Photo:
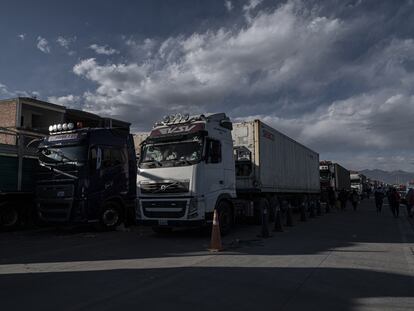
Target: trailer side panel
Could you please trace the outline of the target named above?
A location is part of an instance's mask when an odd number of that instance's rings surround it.
[[[244,191],[276,192],[283,193],[320,193],[319,165],[319,155],[315,152],[297,142],[285,135],[258,120],[253,121],[234,124],[233,137],[234,143],[236,147],[241,145],[247,148],[252,152],[253,166],[252,174],[248,177],[244,176],[237,176],[237,191]]]

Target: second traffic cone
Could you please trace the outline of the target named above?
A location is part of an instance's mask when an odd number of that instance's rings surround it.
[[[266,207],[262,209],[262,221],[261,234],[258,236],[265,238],[269,238],[270,236],[268,225],[269,220],[268,217],[268,211]]]
[[[309,218],[314,218],[316,217],[315,212],[315,206],[313,200],[312,203],[311,201],[309,205],[310,211]]]
[[[287,208],[286,221],[286,226],[292,227],[293,225],[293,221],[291,205],[289,204]]]
[[[214,212],[213,219],[212,231],[211,240],[209,251],[214,252],[218,252],[222,250],[223,249],[222,247],[220,230],[218,214],[217,210],[215,208]]]
[[[317,207],[317,216],[321,216],[322,214],[321,208],[321,204],[319,200],[318,199],[316,203]]]
[[[300,208],[300,221],[305,222],[306,222],[307,218],[306,220],[306,212],[304,203],[301,203]]]
[[[274,230],[276,232],[283,232],[283,229],[281,219],[281,214],[279,206],[276,211],[275,219]]]

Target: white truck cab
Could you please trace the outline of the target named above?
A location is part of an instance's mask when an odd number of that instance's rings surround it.
[[[182,226],[188,227],[205,225],[212,221],[214,209],[220,210],[220,223],[225,222],[220,226],[230,226],[233,218],[231,206],[231,200],[236,198],[235,165],[233,155],[233,146],[231,133],[232,123],[224,113],[191,116],[179,114],[165,117],[162,121],[156,123],[148,137],[141,145],[140,160],[138,166],[137,186],[139,202],[135,213],[139,224],[152,226],[155,231],[161,231],[175,227]]]

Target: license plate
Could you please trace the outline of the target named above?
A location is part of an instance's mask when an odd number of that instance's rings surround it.
[[[168,221],[166,220],[158,220],[158,225],[163,226],[167,226],[168,225]]]

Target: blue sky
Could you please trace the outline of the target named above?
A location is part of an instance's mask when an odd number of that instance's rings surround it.
[[[138,131],[148,130],[154,122],[165,114],[185,111],[192,113],[224,111],[235,120],[258,118],[318,151],[323,159],[331,159],[353,169],[373,168],[414,170],[414,129],[411,125],[414,114],[414,1],[369,1],[363,0],[341,1],[294,0],[276,1],[259,0],[181,1],[15,1],[3,0],[0,5],[0,98],[35,95],[40,99],[126,120]]]

